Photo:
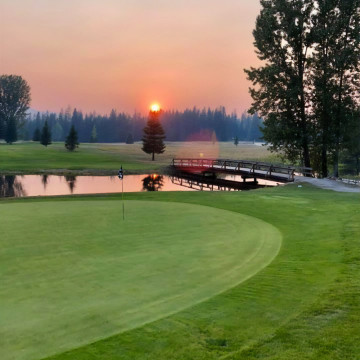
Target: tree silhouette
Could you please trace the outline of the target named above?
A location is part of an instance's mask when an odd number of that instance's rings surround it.
[[[44,126],[42,130],[41,137],[40,141],[42,145],[46,146],[46,147],[51,144],[51,134],[50,130],[48,126],[48,122],[46,120]]]
[[[17,129],[23,125],[31,99],[30,92],[30,88],[26,81],[21,76],[11,75],[2,75],[0,78],[0,138],[5,138],[6,142],[11,143],[17,140]]]
[[[32,140],[35,142],[39,142],[41,139],[41,133],[39,128],[37,127],[34,132]]]
[[[165,145],[163,141],[165,138],[165,133],[159,119],[161,111],[150,111],[146,127],[144,129],[144,134],[142,139],[143,143],[142,149],[145,153],[152,154],[152,161],[156,160],[155,159],[155,154],[159,154],[164,153],[165,149]]]
[[[95,124],[94,124],[91,132],[90,143],[96,143],[98,141],[97,132]]]
[[[133,144],[134,142],[134,141],[133,137],[131,133],[129,133],[126,140],[126,144]]]
[[[12,143],[17,141],[17,130],[15,117],[12,117],[8,120],[5,135],[5,140],[8,144],[12,144]]]
[[[70,151],[74,151],[79,145],[77,132],[76,131],[74,125],[72,125],[69,133],[66,139],[65,144],[66,149]]]

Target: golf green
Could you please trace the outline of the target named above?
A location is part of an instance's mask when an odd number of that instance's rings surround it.
[[[207,299],[240,283],[252,276],[271,262],[278,252],[281,244],[281,234],[275,227],[261,220],[234,212],[203,206],[169,202],[125,201],[125,221],[122,220],[122,203],[118,201],[92,201],[70,201],[20,202],[0,204],[0,225],[2,232],[0,240],[0,343],[2,360],[41,358],[99,340],[169,315]]]

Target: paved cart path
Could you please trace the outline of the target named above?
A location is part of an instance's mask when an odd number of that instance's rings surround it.
[[[313,185],[324,189],[331,190],[339,192],[343,192],[360,193],[360,186],[354,185],[349,185],[341,182],[341,181],[326,179],[309,178],[297,176],[295,178],[295,182],[300,183],[308,183]]]

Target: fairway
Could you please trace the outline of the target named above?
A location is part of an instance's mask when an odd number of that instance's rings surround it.
[[[63,143],[54,143],[46,148],[38,143],[30,142],[24,142],[11,145],[0,143],[0,172],[8,174],[20,174],[25,173],[29,174],[46,173],[83,173],[99,175],[108,174],[115,174],[121,164],[127,174],[147,173],[153,171],[158,172],[170,165],[173,158],[180,157],[191,157],[230,158],[280,162],[281,161],[268,151],[267,147],[244,144],[237,147],[231,142],[221,142],[214,144],[210,142],[166,142],[166,153],[156,156],[156,161],[151,161],[151,157],[141,150],[143,144],[137,143],[129,145],[121,143],[115,144],[82,144],[74,153],[66,150]]]
[[[125,201],[126,219],[122,220],[122,201],[89,200],[85,201],[69,201],[55,201],[0,203],[0,225],[2,232],[0,240],[0,344],[2,360],[38,359],[96,341],[162,318],[210,298],[246,280],[270,263],[279,251],[281,244],[281,234],[275,227],[261,220],[234,212],[200,205],[150,201]]]

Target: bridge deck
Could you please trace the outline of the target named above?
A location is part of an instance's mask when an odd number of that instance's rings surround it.
[[[296,168],[292,166],[282,166],[259,162],[243,160],[213,159],[186,159],[182,158],[180,159],[173,159],[172,165],[175,169],[190,173],[226,173],[236,175],[241,175],[244,179],[249,178],[256,178],[282,182],[293,182],[296,174]],[[305,169],[309,172],[312,169]]]

